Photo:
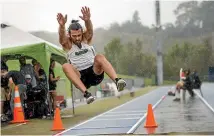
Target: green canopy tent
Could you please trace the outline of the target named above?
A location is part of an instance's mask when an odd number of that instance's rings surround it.
[[[46,73],[47,74],[49,73],[49,69],[50,61],[51,58],[62,65],[63,64],[68,61],[66,59],[66,54],[61,47],[58,46],[50,43],[31,34],[23,31],[13,26],[8,25],[4,24],[1,24],[1,51],[1,57],[6,57],[7,60],[18,60],[20,56],[25,56],[27,60],[28,59],[36,59],[42,66]],[[73,98],[72,101],[73,103]]]

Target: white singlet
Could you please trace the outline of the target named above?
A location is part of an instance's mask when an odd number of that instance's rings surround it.
[[[71,49],[67,52],[67,58],[70,63],[79,71],[86,69],[90,67],[94,64],[95,52],[94,48],[93,47],[93,46],[88,45],[84,43],[82,43],[82,48],[80,49],[77,45],[73,44]]]

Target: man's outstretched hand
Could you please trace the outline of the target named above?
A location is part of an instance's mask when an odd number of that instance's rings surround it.
[[[84,16],[79,16],[82,20],[86,21],[90,20],[90,15],[91,17],[90,10],[89,8],[85,6],[86,7],[82,7],[81,11],[83,15]]]
[[[65,17],[60,13],[57,14],[57,19],[58,23],[62,26],[66,24],[65,23],[67,22],[67,15],[65,15]]]

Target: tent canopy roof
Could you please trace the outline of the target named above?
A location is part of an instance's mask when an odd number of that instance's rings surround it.
[[[65,63],[67,61],[66,58],[65,53],[62,49],[62,48],[56,45],[52,44],[33,35],[18,29],[18,28],[9,25],[3,24],[1,24],[1,54],[2,56],[6,56],[10,57],[7,59],[19,59],[19,56],[26,56],[29,58],[33,58],[37,60],[41,63],[41,64],[47,73],[49,69],[50,59],[51,58],[52,58],[61,64]]]
[[[62,47],[60,47],[49,42],[35,36],[27,32],[21,30],[15,27],[8,24],[2,23],[1,26],[1,49],[15,47],[19,46],[35,44],[40,43],[46,43],[51,46],[57,49],[62,50],[63,50]]]

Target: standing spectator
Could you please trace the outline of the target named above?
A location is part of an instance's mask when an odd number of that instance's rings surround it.
[[[35,67],[38,62],[36,59],[32,59],[32,63],[34,70],[35,68]]]
[[[33,67],[37,78],[36,77],[37,81],[37,86],[42,87],[42,89],[47,90],[47,77],[45,72],[44,69],[42,69],[41,65],[37,60],[33,59],[32,62]]]
[[[32,65],[30,64],[26,64],[26,58],[23,56],[22,55],[19,59],[20,65],[20,71],[23,76],[24,77],[29,74],[31,76],[32,80],[32,87],[36,87],[37,85],[36,78],[36,74]]]
[[[32,64],[34,68],[35,74],[36,72],[37,81],[37,85],[36,89],[42,90],[41,91],[41,108],[40,106],[42,113],[40,114],[43,114],[43,118],[45,118],[48,114],[48,107],[46,103],[45,103],[47,99],[48,88],[47,85],[47,77],[45,72],[41,65],[37,60],[33,59],[32,62]]]
[[[49,87],[50,95],[53,101],[53,105],[52,106],[54,111],[57,105],[56,100],[57,93],[56,92],[56,86],[57,88],[56,82],[59,81],[60,77],[59,76],[55,78],[54,67],[55,69],[55,61],[53,60],[51,60],[49,70]]]
[[[26,95],[26,88],[27,90],[25,83],[25,79],[21,73],[20,71],[8,71],[10,72],[6,72],[4,76],[5,80],[6,79],[12,78],[13,83],[17,86],[18,86],[18,89],[21,101],[22,107],[23,107],[24,100],[27,98]],[[14,90],[11,94],[11,100],[10,102],[12,112],[14,108],[14,103],[15,93]],[[23,110],[24,112],[24,107]]]
[[[4,115],[4,110],[5,106],[4,108],[5,103],[7,100],[7,95],[9,94],[10,90],[8,84],[9,86],[9,79],[5,78],[4,77],[8,70],[8,66],[7,66],[5,61],[1,61],[1,116],[0,114],[1,118],[1,121],[7,121],[7,118],[5,114]]]

